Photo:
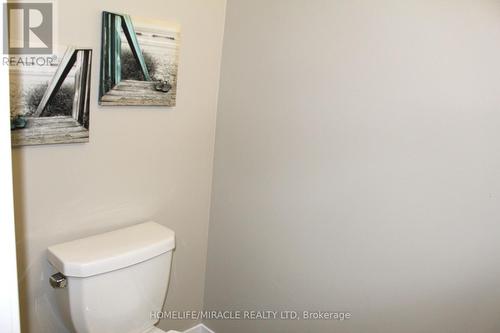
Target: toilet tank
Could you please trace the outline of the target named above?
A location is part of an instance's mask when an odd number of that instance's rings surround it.
[[[48,252],[48,259],[55,271],[63,274],[66,278],[66,287],[54,289],[61,311],[69,329],[79,333],[141,333],[152,327],[158,321],[151,313],[161,311],[167,291],[173,249],[175,248],[175,235],[173,231],[154,222],[148,222],[126,228],[49,247]]]

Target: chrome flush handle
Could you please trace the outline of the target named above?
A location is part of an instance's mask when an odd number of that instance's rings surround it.
[[[56,273],[51,276],[49,280],[50,284],[53,288],[66,288],[67,284],[67,281],[66,276],[65,276],[61,273]]]

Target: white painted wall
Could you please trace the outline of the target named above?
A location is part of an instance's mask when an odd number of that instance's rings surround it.
[[[500,2],[495,0],[251,0],[229,0],[228,4],[217,128],[215,175],[210,231],[205,309],[280,309],[352,311],[353,319],[345,323],[293,321],[220,321],[208,323],[217,333],[338,332],[419,333],[423,332],[492,333],[500,332]]]
[[[1,114],[0,125],[0,159],[2,163],[0,171],[0,260],[2,267],[0,275],[0,332],[7,333],[19,333],[20,329],[16,256],[13,195],[12,178],[12,166],[10,140],[9,94],[7,87],[9,83],[8,74],[8,67],[0,66],[0,105]],[[0,36],[3,36],[3,15],[0,19]]]
[[[173,229],[177,237],[177,248],[174,254],[171,281],[165,309],[196,310],[202,308],[211,186],[215,122],[220,60],[226,0],[146,0],[142,1],[124,0],[58,0],[58,39],[61,44],[75,44],[94,47],[92,80],[90,144],[29,147],[15,149],[13,155],[16,217],[23,333],[65,333],[56,312],[48,283],[49,273],[45,250],[50,245],[152,219]],[[97,102],[99,72],[101,17],[102,10],[122,12],[141,17],[163,20],[176,20],[182,28],[177,107],[172,109],[144,107],[98,107]],[[193,326],[195,322],[162,322],[160,327],[181,330]]]

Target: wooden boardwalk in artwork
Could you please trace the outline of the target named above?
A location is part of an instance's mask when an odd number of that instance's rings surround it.
[[[57,117],[53,117],[27,118],[27,126],[22,129],[17,129],[11,132],[12,144],[15,145],[32,145],[47,144],[70,143],[84,143],[89,142],[89,131],[81,125],[72,117],[59,116]]]
[[[101,97],[100,104],[106,106],[128,105],[133,106],[175,106],[175,99],[176,95],[175,88],[166,93],[155,89],[156,82],[148,81],[123,80],[116,85],[109,91],[105,95]]]

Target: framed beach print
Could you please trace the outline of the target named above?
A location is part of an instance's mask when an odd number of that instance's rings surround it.
[[[99,104],[106,106],[163,106],[172,107],[176,105],[177,79],[180,31],[177,25],[168,22],[132,17],[126,14],[103,12],[102,23],[101,68],[99,95]]]
[[[17,66],[10,69],[11,130],[12,145],[14,146],[72,143],[84,143],[89,141],[90,103],[92,55],[92,49],[70,46],[48,66]]]

